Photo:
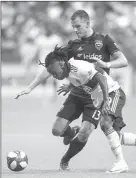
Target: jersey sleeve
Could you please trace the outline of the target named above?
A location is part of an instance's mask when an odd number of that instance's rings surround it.
[[[80,63],[80,66],[77,68],[81,71],[80,72],[82,71],[82,75],[87,76],[84,78],[89,78],[87,79],[91,80],[97,72],[97,70],[95,68],[94,64],[86,62],[87,61],[79,61],[81,62],[77,61],[76,62]]]
[[[105,39],[106,37],[105,41],[106,39],[106,46],[109,53],[111,55],[115,52],[120,51],[120,50],[116,45],[112,38],[108,35],[106,35]]]
[[[95,68],[91,66],[91,69],[88,71],[89,75],[89,79],[91,79],[95,76],[94,75],[99,71],[95,70]]]

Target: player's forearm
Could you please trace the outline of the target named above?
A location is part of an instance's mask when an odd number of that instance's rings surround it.
[[[46,80],[52,75],[48,74],[47,76],[47,72],[48,71],[44,70],[37,76],[36,77],[28,87],[31,91],[32,90],[38,86],[43,80]]]
[[[126,67],[128,64],[128,62],[126,58],[122,52],[118,52],[114,53],[112,57],[113,57],[113,60],[111,62],[107,63],[107,68],[119,68]]]
[[[99,73],[98,73],[94,76],[95,80],[97,80],[102,90],[103,94],[103,100],[106,101],[108,100],[109,96],[108,91],[108,87],[107,80],[105,76]]]

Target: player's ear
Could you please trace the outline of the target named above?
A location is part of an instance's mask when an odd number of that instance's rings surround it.
[[[61,69],[62,68],[64,67],[64,61],[59,61]]]
[[[90,27],[90,22],[88,21],[86,22],[88,27]]]

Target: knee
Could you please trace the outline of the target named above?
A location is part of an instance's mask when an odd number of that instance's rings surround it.
[[[82,142],[86,142],[88,139],[90,135],[95,128],[96,127],[92,124],[86,121],[84,121],[81,127],[77,136],[79,141]]]
[[[105,120],[107,121],[104,121],[100,122],[100,126],[102,131],[104,132],[110,128],[111,128],[112,125],[111,125],[109,121]]]
[[[52,128],[52,134],[55,136],[60,136],[62,133],[62,131],[56,128]]]
[[[100,122],[100,126],[103,132],[107,131],[109,129],[113,126],[113,120],[111,115],[104,115],[101,120]]]
[[[77,136],[78,136],[79,141],[82,142],[86,142],[88,139],[91,132],[89,131],[91,130],[80,130]]]
[[[100,127],[103,132],[105,131],[104,127],[105,129],[104,124],[103,122],[102,122],[100,122]]]
[[[64,132],[66,129],[68,125],[68,121],[62,118],[58,117],[53,125],[52,130],[52,134],[55,136],[61,136]]]

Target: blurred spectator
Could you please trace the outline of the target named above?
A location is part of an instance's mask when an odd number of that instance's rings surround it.
[[[62,42],[60,37],[56,35],[53,34],[49,36],[46,36],[42,33],[41,33],[37,36],[36,41],[37,46],[38,44],[39,52],[39,60],[42,62],[46,62],[44,61],[47,54],[51,51],[53,51],[53,50],[56,45],[57,44],[61,45]],[[53,78],[50,79],[53,81],[51,81],[53,88],[53,94],[52,99],[53,101],[56,100],[57,96],[57,92],[56,92],[58,84],[57,86],[57,80],[56,80]],[[47,83],[46,82],[46,81],[42,83],[43,89],[43,93],[44,95],[44,91]],[[41,72],[42,68],[43,68],[42,66],[38,66],[38,70],[37,73]]]
[[[88,12],[91,18],[91,24],[95,31],[101,32],[105,32],[111,35],[115,40],[121,47],[121,49],[127,58],[130,66],[129,75],[134,76],[136,72],[136,59],[135,61],[136,52],[135,48],[136,44],[136,25],[135,21],[136,17],[136,2],[123,2],[125,1],[117,2],[103,2],[99,1],[95,2],[84,1],[80,2],[63,2],[59,1],[49,2],[43,2],[37,1],[33,2],[13,1],[2,1],[2,29],[1,33],[2,47],[2,61],[4,65],[8,63],[16,64],[21,61],[25,70],[24,76],[32,72],[31,68],[31,64],[39,60],[43,61],[47,53],[54,49],[56,44],[66,44],[73,36],[72,29],[69,25],[69,19],[71,15],[75,10],[79,9],[83,9]],[[127,83],[129,79],[124,75],[122,82],[123,83],[130,88],[132,88],[132,82]],[[35,74],[41,70],[41,66],[38,66],[37,71],[35,69]],[[25,42],[24,38],[33,38],[26,41]],[[120,73],[118,78],[123,78]],[[35,59],[38,55],[40,57],[35,60]],[[17,56],[20,51],[20,57]],[[135,87],[132,91],[136,91]],[[22,75],[19,72],[18,76]]]
[[[35,40],[30,37],[27,38],[26,38],[24,42],[21,45],[20,43],[19,53],[20,51],[21,65],[25,66],[24,67],[24,77],[27,77],[27,75],[30,75],[31,71],[30,72],[32,64],[34,61],[35,63],[37,62],[33,60],[36,59],[38,52],[38,48],[35,42]]]

